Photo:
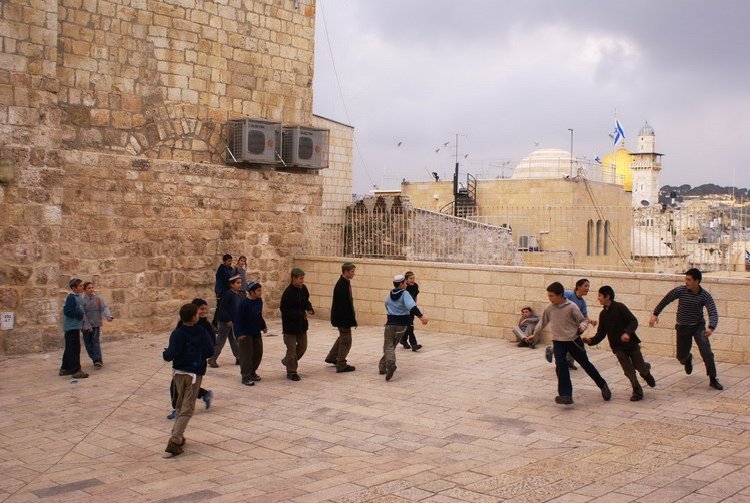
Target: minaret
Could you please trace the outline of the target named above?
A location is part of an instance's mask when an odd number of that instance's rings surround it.
[[[632,207],[641,207],[646,206],[642,201],[647,201],[649,207],[658,203],[659,187],[659,173],[661,169],[661,154],[655,151],[655,136],[653,128],[646,122],[638,133],[637,150],[631,154],[633,160],[631,165],[632,177]]]

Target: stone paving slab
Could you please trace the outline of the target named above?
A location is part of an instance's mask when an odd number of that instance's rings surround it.
[[[544,360],[542,349],[530,350],[503,341],[418,330],[422,351],[397,350],[398,370],[390,383],[376,372],[382,349],[382,327],[361,327],[355,331],[350,361],[358,371],[341,375],[322,361],[337,334],[327,322],[312,320],[308,351],[300,363],[301,383],[288,382],[280,362],[284,349],[280,335],[264,337],[264,360],[258,372],[264,379],[254,387],[242,386],[228,346],[203,383],[215,393],[214,405],[206,411],[200,401],[186,432],[186,454],[172,459],[161,459],[173,423],[168,420],[170,367],[160,359],[167,333],[103,344],[105,366],[98,371],[82,356],[90,378],[77,381],[57,376],[60,352],[10,358],[0,362],[0,502],[58,501],[63,502],[235,502],[489,502],[750,501],[750,366],[723,364],[718,365],[724,392],[711,390],[700,363],[689,377],[674,359],[648,356],[658,383],[655,389],[646,388],[643,402],[630,402],[628,384],[612,354],[606,350],[590,350],[590,356],[612,388],[613,400],[604,403],[597,388],[581,370],[573,372],[574,406],[555,405],[556,383],[553,366]],[[278,320],[269,322],[271,334],[280,334]]]

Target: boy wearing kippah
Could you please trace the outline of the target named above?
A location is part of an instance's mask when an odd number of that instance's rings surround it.
[[[240,361],[240,368],[242,383],[247,386],[252,386],[261,379],[256,372],[262,359],[263,353],[263,345],[261,333],[267,333],[267,327],[262,315],[263,305],[261,284],[254,281],[247,285],[248,298],[243,299],[235,315],[234,322],[234,328],[239,347]]]
[[[387,315],[387,320],[384,331],[383,356],[379,363],[379,371],[381,375],[385,374],[385,380],[390,381],[396,369],[396,363],[395,348],[399,343],[406,331],[412,316],[418,317],[423,325],[428,323],[428,318],[422,314],[411,296],[406,290],[406,278],[402,275],[398,275],[393,278],[393,289],[386,300],[385,304]]]

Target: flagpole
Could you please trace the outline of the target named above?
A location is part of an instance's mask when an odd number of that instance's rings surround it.
[[[613,137],[613,148],[611,156],[611,167],[613,174],[614,181],[617,183],[616,158],[616,151],[617,147],[616,144],[615,137]],[[615,106],[614,111],[614,117],[617,124],[617,111]],[[623,191],[625,183],[623,179]],[[632,207],[632,202],[631,205]]]

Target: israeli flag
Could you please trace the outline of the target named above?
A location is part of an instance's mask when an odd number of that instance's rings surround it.
[[[620,140],[625,138],[625,135],[619,120],[616,119],[616,125],[612,135],[613,139],[613,143],[616,145]]]
[[[601,160],[597,155],[594,160],[599,164],[603,163],[602,162]]]

